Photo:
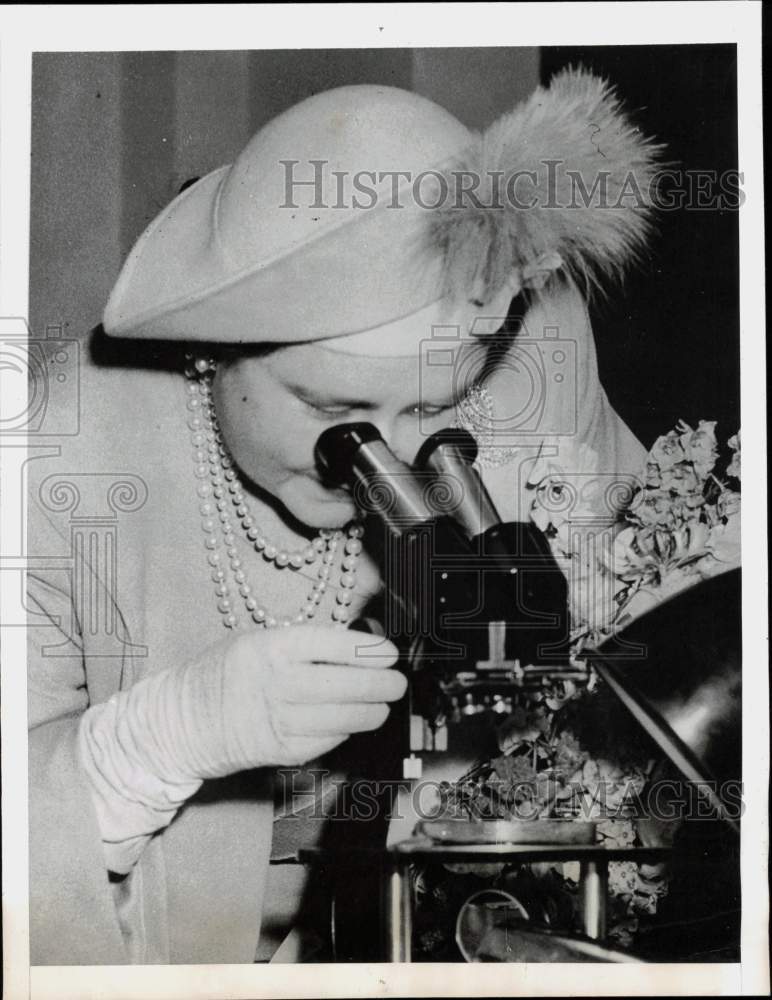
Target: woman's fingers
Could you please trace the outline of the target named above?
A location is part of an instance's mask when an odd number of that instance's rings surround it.
[[[369,731],[379,728],[385,721],[389,713],[388,704],[346,704],[286,705],[281,709],[280,730],[284,737],[343,737],[350,734]]]
[[[301,765],[320,757],[334,749],[348,738],[348,734],[334,734],[336,735],[322,738],[318,737],[310,737],[292,736],[292,742],[295,753],[293,755],[293,763]]]
[[[281,689],[281,695],[285,701],[296,704],[343,703],[371,703],[396,701],[404,695],[408,683],[404,675],[395,670],[375,670],[354,666],[343,666],[319,664],[308,665],[291,663],[283,667],[277,679]]]
[[[329,626],[308,625],[283,629],[272,634],[271,639],[275,654],[289,661],[350,665],[383,668],[391,666],[397,662],[398,651],[395,645],[386,638],[348,629],[340,629]]]

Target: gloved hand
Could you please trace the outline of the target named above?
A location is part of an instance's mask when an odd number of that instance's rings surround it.
[[[114,844],[143,839],[169,822],[179,806],[196,791],[203,779],[221,777],[249,768],[301,764],[333,749],[351,734],[379,728],[388,716],[388,704],[404,695],[407,679],[393,667],[398,651],[390,641],[362,632],[310,625],[249,633],[227,639],[182,668],[169,668],[148,677],[85,713],[81,727],[82,756],[94,791],[104,842]]]

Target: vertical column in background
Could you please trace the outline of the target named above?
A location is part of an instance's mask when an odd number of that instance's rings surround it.
[[[174,169],[176,136],[175,119],[175,84],[176,54],[172,52],[134,52],[119,54],[122,80],[120,114],[122,152],[121,219],[121,247],[123,258],[143,230],[176,193]]]
[[[174,105],[175,123],[173,184],[176,191],[187,180],[204,175],[225,164],[233,162],[251,136],[251,118],[249,76],[252,53],[243,51],[216,51],[212,52],[180,52],[175,55],[174,79],[175,83]]]
[[[120,121],[121,79],[119,57],[113,53],[37,53],[33,56],[31,160],[30,288],[29,315],[32,335],[42,339],[48,326],[62,327],[63,337],[82,337],[100,321],[106,296],[118,270],[121,252],[121,128]]]

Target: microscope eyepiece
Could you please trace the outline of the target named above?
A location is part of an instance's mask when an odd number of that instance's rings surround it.
[[[377,514],[397,535],[434,520],[435,513],[427,504],[422,486],[413,470],[394,455],[375,426],[368,423],[350,423],[333,427],[320,434],[315,450],[317,465],[324,482],[329,486],[350,486],[354,501],[364,514]]]
[[[478,452],[477,442],[469,432],[460,428],[444,428],[430,436],[424,443],[417,454],[414,463],[416,469],[422,471],[430,471],[434,466],[438,449],[453,449],[464,463],[471,465],[475,462]]]
[[[318,439],[315,448],[315,457],[317,466],[327,485],[338,486],[350,484],[355,458],[361,447],[374,442],[382,442],[385,447],[382,436],[375,426],[366,422],[353,422],[334,426],[323,432]]]

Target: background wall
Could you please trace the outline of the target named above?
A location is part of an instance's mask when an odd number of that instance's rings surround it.
[[[593,319],[602,380],[617,410],[647,445],[682,418],[693,425],[700,419],[717,419],[719,440],[724,441],[739,428],[740,383],[739,264],[738,211],[691,206],[658,214],[656,235],[645,265],[630,273],[623,292],[595,305]],[[546,79],[563,66],[582,64],[611,80],[643,131],[666,144],[666,159],[679,171],[714,171],[717,177],[738,167],[736,47],[729,44],[562,48],[541,49],[542,74]],[[764,330],[748,331],[748,335],[764,336]]]
[[[566,65],[582,63],[610,79],[644,131],[667,143],[669,160],[684,170],[737,168],[736,53],[733,45],[644,47],[432,49],[36,54],[33,64],[31,267],[30,321],[39,337],[49,325],[62,325],[67,335],[84,336],[98,321],[121,262],[143,228],[177,192],[184,181],[232,160],[255,130],[280,111],[312,93],[346,83],[382,83],[411,88],[441,103],[472,127],[484,126]],[[739,426],[738,212],[681,210],[662,214],[649,258],[627,281],[622,291],[592,305],[602,378],[616,409],[646,444],[679,420],[719,419],[719,435],[724,440]]]

